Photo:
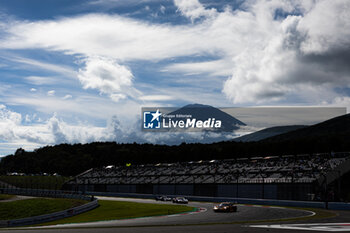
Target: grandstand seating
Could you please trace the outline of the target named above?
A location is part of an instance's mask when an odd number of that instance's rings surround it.
[[[228,184],[275,183],[311,183],[328,172],[336,169],[339,165],[348,160],[350,154],[346,153],[333,153],[331,154],[303,155],[291,155],[234,159],[205,161],[162,164],[130,165],[132,166],[116,165],[91,169],[77,176],[68,182],[68,184],[136,184]]]

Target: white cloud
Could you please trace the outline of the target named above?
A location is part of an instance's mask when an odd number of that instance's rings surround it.
[[[86,60],[84,69],[80,69],[79,72],[78,77],[80,81],[85,89],[98,89],[102,93],[109,94],[112,100],[118,101],[121,99],[125,99],[126,95],[123,93],[128,93],[132,85],[133,76],[130,70],[125,66],[119,65],[115,60],[99,57],[93,57]]]
[[[89,94],[81,90],[77,91],[70,90],[70,92],[66,98],[57,94],[48,98],[46,92],[39,92],[30,95],[20,90],[16,90],[9,95],[2,98],[5,104],[12,106],[25,106],[35,111],[35,112],[44,114],[44,116],[51,115],[55,112],[66,119],[74,117],[74,120],[79,119],[88,119],[101,122],[101,120],[106,120],[116,114],[126,118],[130,117],[130,115],[135,115],[139,113],[140,109],[140,105],[138,102],[131,99],[127,99],[117,103],[111,100],[110,96],[98,95],[94,93]],[[70,94],[73,98],[68,98]],[[39,115],[43,120],[45,118]]]
[[[72,97],[72,95],[68,94],[63,97],[64,100],[69,99],[73,98]]]
[[[232,76],[225,82],[223,91],[234,103],[262,103],[268,101],[278,101],[289,98],[293,99],[297,98],[310,103],[319,103],[320,99],[329,100],[336,94],[335,87],[350,86],[350,73],[345,64],[350,50],[343,41],[350,43],[350,36],[345,37],[350,31],[340,26],[349,24],[350,17],[343,14],[350,5],[348,1],[337,1],[338,7],[322,7],[328,1],[323,1],[315,4],[304,16],[290,16],[280,21],[270,21],[270,35],[258,35],[259,43],[248,42],[245,46],[245,50],[233,57],[234,69]],[[332,29],[328,29],[317,24],[324,21],[332,22]],[[342,53],[334,49],[342,48]],[[325,10],[319,12],[319,7]],[[338,13],[342,17],[335,17]]]
[[[121,0],[93,0],[88,2],[89,5],[97,5],[107,7],[113,7],[129,5],[131,4],[134,5],[142,3],[152,2],[159,1],[163,1],[161,0],[141,0],[143,1],[137,0],[127,0],[129,1]]]
[[[161,4],[160,8],[159,8],[161,13],[164,14],[166,10],[166,7],[162,5]]]
[[[146,96],[142,96],[141,95],[140,100],[147,101],[165,101],[174,100],[174,97],[167,95],[144,95]]]
[[[26,65],[30,70],[35,69],[37,69],[49,71],[61,74],[65,77],[74,78],[76,77],[76,73],[72,68],[62,65],[60,65],[52,64],[40,61],[27,58],[23,57],[13,56],[10,55],[2,58]],[[1,44],[1,39],[0,42],[0,47],[2,47]],[[37,79],[38,81],[38,78],[34,78],[34,80]],[[17,47],[17,48],[22,47],[22,46]],[[19,41],[15,42],[17,43],[18,42],[19,44]],[[16,48],[16,47],[15,45],[14,48]]]
[[[322,0],[324,1],[318,1],[308,13],[302,19],[298,26],[298,30],[303,31],[307,33],[307,37],[301,44],[301,50],[306,53],[324,53],[331,49],[341,49],[345,47],[349,48],[350,28],[350,5],[349,1],[337,0],[328,1]]]
[[[55,84],[56,82],[56,80],[52,78],[48,77],[32,76],[27,76],[29,77],[25,77],[25,81],[26,79],[29,83],[37,85],[50,84]]]
[[[185,75],[203,74],[207,74],[211,76],[230,76],[232,73],[233,68],[232,67],[232,63],[231,59],[221,59],[223,60],[219,60],[191,63],[193,62],[171,64],[165,67],[162,71],[164,72],[179,73],[179,72],[184,74]]]
[[[0,107],[0,119],[1,123],[5,123],[8,122],[10,124],[16,125],[20,124],[22,119],[21,114],[14,112],[11,111],[6,108],[6,106],[1,104]]]
[[[32,92],[36,92],[38,90],[35,88],[31,88],[30,91]]]
[[[27,150],[31,150],[43,146],[64,143],[87,143],[97,141],[103,141],[132,142],[134,141],[139,142],[164,143],[178,143],[182,140],[186,141],[190,140],[194,141],[199,140],[218,137],[218,135],[206,135],[202,133],[179,133],[176,138],[172,133],[160,133],[158,134],[141,132],[140,126],[140,117],[119,118],[113,115],[109,120],[105,127],[97,127],[84,122],[73,124],[69,124],[61,119],[55,114],[47,120],[42,122],[30,125],[30,126],[22,124],[22,117],[19,113],[9,110],[4,105],[0,105],[0,140],[7,143],[0,143],[0,153],[8,153],[9,149],[15,150],[17,148],[21,147]],[[32,121],[37,116],[33,116],[26,115],[25,119],[26,123]]]
[[[9,144],[14,143],[19,147],[23,147],[26,149],[32,149],[36,147],[41,146],[62,143],[73,143],[80,142],[84,143],[94,141],[106,141],[112,138],[107,128],[93,126],[85,123],[83,124],[70,125],[61,120],[55,115],[43,123],[30,125],[30,126],[22,124],[22,118],[21,114],[10,110],[3,105],[0,105],[0,140],[5,141]],[[30,116],[26,114],[25,121],[30,123],[37,115]]]
[[[58,98],[52,96],[49,98],[45,98],[45,96],[39,95],[34,97],[22,96],[16,96],[8,98],[6,102],[10,104],[16,105],[20,105],[29,106],[35,109],[36,111],[47,114],[51,114],[55,112],[58,112],[63,115],[70,115],[74,114],[83,116],[87,116],[92,118],[103,119],[113,114],[114,110],[116,107],[109,103],[107,99],[101,98],[94,98],[87,96],[86,97],[82,96],[73,100],[67,101],[66,99]]]
[[[25,122],[31,122],[30,116],[27,114],[25,117]]]
[[[324,106],[333,107],[346,107],[346,113],[350,113],[350,97],[346,97],[348,96],[344,97],[336,97],[330,101],[329,102],[325,101],[320,104],[320,105]]]
[[[54,96],[55,94],[55,90],[51,90],[47,92],[47,95],[50,96]]]
[[[33,150],[40,147],[41,145],[42,144],[31,143],[25,142],[27,141],[21,141],[19,140],[15,142],[0,142],[0,156],[5,156],[11,154],[12,154],[19,148],[23,148],[26,150]]]
[[[114,60],[98,57],[88,58],[85,64],[85,68],[79,70],[78,77],[82,84],[84,88],[91,88],[100,90],[103,93],[108,93],[108,94],[121,91],[123,87],[128,87],[132,85],[133,76],[131,72],[127,67],[119,65]]]
[[[26,123],[30,123],[36,120],[37,116],[36,114],[31,114],[33,115],[27,114],[25,116],[25,121]]]
[[[186,25],[155,24],[116,15],[91,14],[53,20],[33,21],[16,21],[2,28],[7,33],[0,42],[0,47],[8,49],[35,48],[57,51],[76,56],[78,60],[84,57],[85,65],[79,72],[79,79],[84,88],[92,88],[110,96],[115,102],[129,97],[138,98],[142,96],[133,86],[133,71],[125,64],[140,60],[155,61],[187,56],[186,62],[169,64],[169,59],[162,70],[184,74],[198,74],[228,77],[223,87],[223,92],[233,103],[264,103],[272,101],[292,101],[297,99],[305,103],[316,103],[332,99],[336,88],[348,87],[350,82],[348,59],[350,55],[350,18],[349,14],[350,2],[346,0],[300,1],[248,1],[243,4],[244,10],[227,8],[222,12],[207,8],[197,0],[175,0],[174,2],[180,13],[197,23]],[[53,67],[25,60],[21,62],[38,66],[58,69],[62,71],[62,67]],[[317,94],[305,94],[305,92],[316,93],[316,90],[328,93],[332,96],[323,96],[321,100]],[[197,57],[208,57],[208,61],[193,61]],[[294,14],[284,18],[278,12]],[[71,75],[75,72],[68,71]]]
[[[43,143],[45,141],[51,141],[45,136],[47,136],[45,132],[43,132],[43,127],[39,126],[22,126],[22,118],[21,114],[12,111],[8,109],[4,105],[0,105],[0,140],[12,142],[21,140],[24,141],[34,141]]]
[[[126,95],[118,93],[116,94],[111,94],[110,97],[113,101],[118,102],[121,100],[126,99]]]
[[[52,135],[54,139],[54,144],[65,143],[86,143],[96,141],[106,141],[110,140],[111,136],[107,134],[106,128],[102,127],[98,127],[86,124],[70,125],[59,119],[55,116],[51,117],[47,123],[47,128]]]
[[[185,16],[189,18],[193,21],[198,18],[203,16],[206,17],[215,16],[217,13],[218,12],[214,9],[207,10],[198,0],[174,0],[174,4],[177,6],[179,11]]]
[[[140,21],[115,15],[111,15],[90,14],[87,15],[69,18],[65,18],[55,21],[21,22],[14,25],[7,30],[12,36],[0,41],[0,47],[13,49],[28,48],[42,48],[53,51],[62,51],[68,54],[82,54],[88,56],[92,56],[97,55],[107,57],[112,57],[118,60],[148,59],[159,59],[168,58],[185,54],[189,55],[193,53],[192,49],[196,48],[204,50],[205,47],[187,43],[194,37],[200,39],[200,35],[196,36],[197,30],[193,31],[186,26],[178,26],[174,27],[167,25],[153,25]],[[63,33],[66,36],[62,37]]]

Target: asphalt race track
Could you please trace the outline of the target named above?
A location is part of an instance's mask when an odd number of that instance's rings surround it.
[[[125,220],[105,221],[80,224],[75,224],[63,225],[60,227],[93,227],[138,226],[179,225],[213,223],[220,223],[241,222],[255,220],[261,220],[285,218],[308,216],[314,213],[292,209],[279,208],[273,207],[270,208],[258,206],[238,206],[238,211],[233,213],[216,213],[212,210],[214,203],[208,203],[190,202],[190,206],[201,208],[201,212],[194,213],[183,215],[175,215],[155,217],[141,218]],[[116,200],[145,202],[150,203],[166,203],[170,204],[172,202],[157,202],[153,200],[118,198],[104,198],[100,197],[100,199]]]
[[[310,211],[299,210],[287,208],[275,207],[270,207],[255,205],[250,206],[244,205],[239,205],[236,213],[216,213],[212,211],[213,203],[190,202],[189,205],[199,208],[199,211],[186,214],[154,217],[150,217],[122,220],[105,221],[77,224],[70,224],[28,229],[21,228],[15,229],[2,229],[1,232],[23,232],[30,233],[35,232],[66,233],[71,232],[75,233],[92,232],[104,233],[115,232],[134,232],[138,233],[155,232],[164,232],[168,233],[179,232],[265,232],[297,232],[304,231],[303,229],[311,230],[312,226],[295,226],[290,224],[296,223],[310,223],[304,220],[290,222],[276,222],[277,219],[288,219],[314,215],[314,213]],[[165,203],[152,200],[138,199],[100,197],[100,199],[111,200],[117,200],[152,203]],[[350,222],[349,214],[346,212],[340,212],[338,216],[339,221],[346,222]],[[341,229],[337,226],[324,226],[315,228],[316,232],[324,232],[325,229]],[[330,219],[322,219],[314,222],[330,222]],[[337,218],[333,218],[331,222],[337,222]],[[281,223],[289,224],[281,226]],[[272,224],[273,226],[267,225]]]

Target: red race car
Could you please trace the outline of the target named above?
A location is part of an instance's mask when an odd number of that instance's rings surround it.
[[[217,212],[237,212],[237,205],[236,207],[235,203],[229,202],[223,202],[218,205],[215,205],[213,208],[214,211]]]

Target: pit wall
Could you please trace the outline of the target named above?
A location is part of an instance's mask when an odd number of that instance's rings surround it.
[[[245,198],[254,199],[267,199],[290,200],[299,200],[301,201],[310,200],[309,194],[313,193],[313,185],[308,183],[274,183],[258,184],[249,183],[245,184],[99,184],[91,185],[83,184],[66,186],[66,190],[78,190],[82,192],[100,192],[123,193],[152,194],[155,195],[178,195],[195,196],[218,197]]]
[[[219,202],[236,202],[242,204],[255,204],[262,205],[283,206],[296,207],[317,208],[321,208],[335,210],[350,210],[350,203],[338,202],[329,202],[307,201],[298,201],[284,200],[262,199],[239,198],[219,197],[214,197],[192,196],[188,196],[184,196],[190,200],[188,201],[192,201]],[[87,194],[97,196],[110,196],[130,198],[144,198],[153,199],[157,195],[149,194],[122,193],[100,192],[87,192]],[[177,197],[174,195],[167,195],[170,197]]]

